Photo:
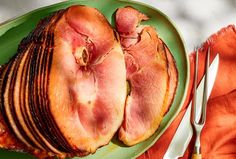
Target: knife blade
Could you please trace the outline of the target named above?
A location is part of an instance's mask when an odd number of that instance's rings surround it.
[[[178,159],[178,158],[183,156],[188,146],[193,134],[193,131],[190,119],[191,117],[191,104],[192,102],[191,101],[179,125],[165,154],[163,158],[164,159]],[[218,69],[219,61],[219,55],[217,54],[210,66],[209,69],[209,75],[208,90],[207,99],[208,99],[212,90],[216,77]],[[204,82],[205,76],[204,76],[201,81],[197,88],[197,92],[196,103],[198,106],[201,102],[202,104],[202,97],[204,85]],[[197,117],[200,118],[200,116],[201,110],[199,109],[196,110],[197,114]]]

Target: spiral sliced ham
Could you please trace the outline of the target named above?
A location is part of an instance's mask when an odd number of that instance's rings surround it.
[[[177,85],[178,75],[174,59],[164,42],[159,38],[154,27],[137,25],[143,20],[148,20],[147,16],[130,7],[122,8],[116,12],[116,27],[119,35],[116,34],[104,16],[97,9],[84,6],[73,6],[59,11],[48,17],[43,19],[29,35],[21,41],[16,54],[9,62],[0,68],[0,147],[6,149],[29,152],[42,159],[56,156],[61,158],[77,156],[84,156],[95,152],[98,148],[107,144],[118,130],[119,139],[128,145],[134,145],[148,138],[157,130],[163,117],[168,110],[173,100]]]
[[[124,56],[120,45],[112,28],[104,16],[96,9],[84,6],[73,6],[67,9],[59,11],[49,17],[43,19],[31,33],[23,40],[19,46],[17,54],[1,71],[1,111],[2,113],[1,120],[3,124],[2,128],[8,136],[0,135],[0,146],[6,148],[30,151],[36,155],[41,153],[46,155],[63,157],[68,156],[83,156],[95,152],[97,148],[107,144],[111,139],[121,124],[123,119],[126,94],[126,73]],[[8,145],[3,141],[11,139]],[[16,146],[11,147],[11,144]]]
[[[167,47],[158,36],[156,30],[152,27],[139,25],[139,22],[143,20],[148,20],[148,17],[135,9],[130,7],[117,9],[116,16],[116,27],[119,34],[124,52],[127,72],[127,79],[129,82],[130,91],[126,101],[124,121],[119,131],[119,139],[129,146],[139,143],[150,137],[158,128],[163,117],[168,110],[174,97],[177,85],[178,75],[174,60]]]

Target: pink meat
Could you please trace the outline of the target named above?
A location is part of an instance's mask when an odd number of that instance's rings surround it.
[[[94,153],[97,148],[108,143],[121,124],[123,119],[126,94],[126,74],[124,56],[120,45],[115,37],[113,30],[103,15],[95,9],[83,6],[74,6],[69,8],[67,12],[63,16],[58,23],[55,30],[55,49],[50,76],[50,87],[49,94],[53,94],[50,99],[53,106],[51,109],[52,114],[60,130],[72,147],[77,150]]]
[[[127,7],[125,8],[120,8],[116,13],[116,26],[120,36],[125,56],[127,75],[127,79],[130,84],[130,94],[127,96],[125,110],[125,115],[123,123],[119,131],[119,139],[128,145],[134,145],[148,138],[157,130],[164,115],[172,102],[177,84],[177,72],[173,58],[164,44],[159,38],[154,28],[150,26],[139,26],[139,23],[143,20],[149,19],[143,14],[131,7]]]

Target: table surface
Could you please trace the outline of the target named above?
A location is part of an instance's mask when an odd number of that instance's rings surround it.
[[[193,0],[189,1],[185,0],[136,0],[153,6],[157,8],[166,14],[175,23],[177,28],[182,36],[185,42],[186,46],[186,51],[191,52],[195,46],[199,46],[203,42],[212,34],[216,32],[220,29],[230,24],[236,24],[236,0]],[[5,21],[9,19],[23,14],[40,7],[63,1],[64,0],[49,0],[45,1],[41,0],[0,0],[0,23]]]

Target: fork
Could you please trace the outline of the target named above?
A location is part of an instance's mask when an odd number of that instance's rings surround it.
[[[193,101],[192,108],[193,106],[192,113],[192,124],[195,130],[196,136],[194,150],[191,159],[200,159],[202,158],[201,153],[201,149],[200,138],[201,132],[206,120],[206,115],[207,97],[208,77],[209,59],[210,52],[210,48],[208,48],[206,57],[205,72],[205,76],[204,87],[202,104],[200,106],[201,111],[200,118],[197,118],[197,113],[196,109],[197,109],[196,101],[197,91],[196,92],[198,73],[198,49],[196,52],[195,68],[194,81],[194,90]]]

